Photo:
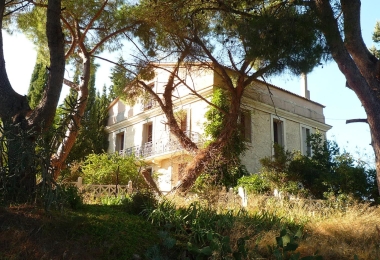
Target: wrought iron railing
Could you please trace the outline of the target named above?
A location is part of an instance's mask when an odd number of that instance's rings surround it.
[[[171,152],[183,150],[182,146],[178,140],[167,138],[161,138],[160,140],[147,142],[140,146],[140,145],[135,146],[127,148],[123,150],[119,151],[119,154],[129,156],[133,155],[137,157],[141,157],[143,158],[166,153]],[[199,144],[203,142],[200,134],[196,132],[186,131],[185,133],[194,143]]]
[[[159,104],[153,99],[149,99],[145,101],[144,100],[141,107],[141,111],[145,111],[153,108],[157,106]]]

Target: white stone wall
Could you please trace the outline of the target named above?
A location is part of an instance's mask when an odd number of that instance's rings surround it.
[[[248,149],[242,158],[242,162],[252,174],[260,171],[260,159],[273,155],[273,131],[272,122],[273,118],[280,117],[284,122],[284,141],[286,150],[301,150],[301,126],[306,126],[312,128],[314,133],[316,128],[324,134],[328,127],[324,124],[323,107],[319,104],[270,85],[272,96],[268,93],[268,86],[256,81],[252,86],[248,88],[243,99],[243,109],[251,111],[251,143],[247,143]],[[144,129],[144,124],[152,122],[153,126],[153,143],[169,137],[169,130],[166,124],[167,119],[158,106],[144,111],[142,109],[142,103],[138,101],[133,107],[133,115],[131,111],[131,107],[125,104],[120,100],[116,100],[109,109],[109,118],[107,130],[109,134],[109,145],[108,152],[115,152],[116,135],[124,131],[124,149],[142,145]],[[211,73],[204,70],[187,72],[180,70],[178,74],[184,78],[189,87],[181,86],[175,91],[173,102],[175,111],[183,110],[187,112],[187,130],[203,134],[205,120],[204,115],[208,108],[207,103],[192,95],[190,89],[193,89],[207,97],[211,97],[212,86],[220,84],[220,79]],[[168,191],[175,186],[178,180],[178,168],[184,154],[175,154],[169,158],[149,159],[148,163],[158,175],[158,184],[161,190]],[[163,93],[169,75],[167,71],[161,70],[156,72],[156,77],[151,83],[156,93]],[[185,160],[191,160],[187,156]]]

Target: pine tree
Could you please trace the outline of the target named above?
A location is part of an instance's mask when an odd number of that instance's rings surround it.
[[[43,91],[45,88],[47,84],[48,80],[48,71],[47,66],[43,59],[42,60],[43,54],[40,52],[38,52],[36,62],[32,75],[29,88],[27,97],[28,97],[29,104],[32,109],[34,109],[40,101],[42,96]]]
[[[100,153],[107,149],[107,137],[104,131],[108,114],[107,110],[109,103],[106,91],[106,87],[104,85],[102,95],[98,92],[96,92],[95,85],[95,75],[96,71],[94,70],[91,75],[87,105],[85,112],[82,118],[82,123],[75,143],[67,159],[66,163],[83,160],[88,155],[92,153]],[[66,106],[70,102],[66,101]]]

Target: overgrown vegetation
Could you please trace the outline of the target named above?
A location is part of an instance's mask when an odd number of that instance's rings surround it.
[[[275,146],[275,156],[263,158],[261,161],[263,168],[259,174],[241,178],[237,184],[245,187],[250,192],[257,193],[273,192],[274,188],[279,191],[301,197],[308,197],[316,199],[326,199],[350,201],[365,201],[373,203],[379,203],[379,196],[377,192],[376,174],[375,170],[367,166],[365,162],[356,159],[350,154],[346,152],[341,152],[338,146],[335,142],[323,140],[321,134],[317,133],[310,136],[309,142],[313,152],[311,156],[305,156],[297,152],[285,151],[281,146]]]
[[[155,227],[137,215],[129,215],[120,207],[92,205],[85,205],[76,211],[53,212],[49,214],[38,208],[31,206],[13,206],[9,208],[0,208],[0,259],[97,259],[133,259],[134,255],[143,255],[148,248],[159,240]]]
[[[16,206],[0,209],[1,230],[0,235],[0,257],[7,259],[27,258],[32,259],[50,258],[117,259],[253,259],[257,258],[270,259],[352,259],[356,255],[358,259],[378,259],[380,255],[377,226],[380,225],[380,210],[376,207],[370,207],[366,204],[347,205],[340,207],[327,203],[321,203],[315,200],[283,200],[258,194],[249,196],[248,208],[241,209],[239,201],[233,200],[232,204],[221,201],[217,201],[211,205],[195,196],[191,199],[174,195],[158,201],[153,193],[147,191],[125,196],[106,197],[101,202],[109,206],[83,205],[72,211],[65,207],[47,212],[31,206]],[[79,196],[76,189],[70,187],[69,198],[75,198]]]
[[[139,173],[139,163],[137,159],[133,156],[123,156],[116,153],[110,154],[104,153],[99,154],[92,154],[88,155],[81,165],[82,176],[85,183],[90,184],[101,184],[105,185],[112,184],[117,184],[126,185],[130,180],[136,185],[140,185],[143,181]]]
[[[193,189],[199,192],[209,185],[232,187],[236,186],[238,178],[248,174],[245,166],[241,164],[240,157],[247,149],[241,129],[242,127],[239,119],[238,129],[236,128],[231,138],[221,151],[213,151],[213,158],[205,168],[204,172],[197,180]],[[211,101],[216,107],[210,106],[208,110],[205,114],[206,122],[204,125],[204,132],[206,137],[209,141],[205,145],[207,146],[211,142],[216,140],[222,132],[226,122],[226,114],[228,113],[229,103],[228,96],[223,89],[215,87]]]

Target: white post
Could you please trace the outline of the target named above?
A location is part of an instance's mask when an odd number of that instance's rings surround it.
[[[131,179],[128,183],[128,188],[127,189],[129,194],[131,194],[133,190],[132,183]]]
[[[82,182],[83,182],[82,177],[78,177],[77,183],[76,184],[77,188],[79,188],[83,185]]]
[[[241,197],[242,201],[242,205],[243,207],[247,207],[247,198],[248,200],[247,195],[245,189],[243,187],[239,187],[238,190],[238,195]]]

